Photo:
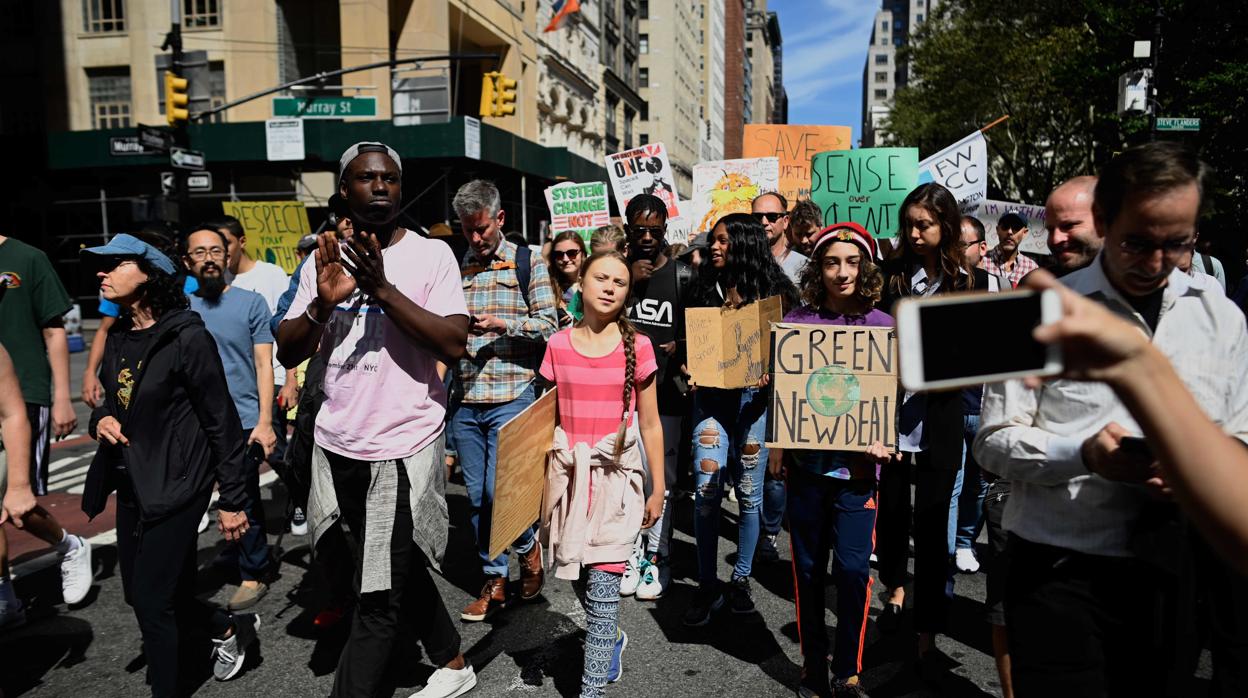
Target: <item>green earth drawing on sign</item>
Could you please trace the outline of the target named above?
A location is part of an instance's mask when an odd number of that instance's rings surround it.
[[[846,367],[838,365],[830,365],[818,369],[810,375],[806,388],[807,402],[816,413],[826,417],[836,417],[847,413],[860,401],[861,387],[859,380]]]

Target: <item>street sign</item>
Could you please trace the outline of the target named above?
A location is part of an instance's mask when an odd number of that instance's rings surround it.
[[[160,154],[158,152],[145,148],[138,136],[116,136],[109,138],[109,152],[111,156],[129,156],[152,155]]]
[[[188,174],[186,179],[188,191],[211,191],[212,187],[212,179],[211,172],[193,172]],[[166,194],[172,193],[176,187],[176,176],[174,172],[166,171],[160,173],[160,180],[162,192]]]
[[[205,158],[203,152],[190,150],[178,147],[172,147],[170,150],[170,163],[172,166],[184,169],[202,169],[205,165]]]
[[[1195,132],[1200,130],[1200,118],[1192,118],[1158,117],[1156,121],[1156,130],[1161,131],[1180,131]]]
[[[352,117],[375,117],[377,113],[377,98],[372,96],[364,97],[331,97],[320,96],[316,97],[274,97],[272,104],[274,117],[286,117],[332,119],[340,119]]]
[[[173,145],[173,133],[159,128],[140,124],[137,128],[138,138],[139,142],[148,150],[163,152],[168,151]]]

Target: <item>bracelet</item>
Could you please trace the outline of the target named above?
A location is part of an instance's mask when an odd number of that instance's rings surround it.
[[[311,313],[311,304],[305,311],[304,316],[313,324],[317,326],[323,326],[327,323],[317,320]]]

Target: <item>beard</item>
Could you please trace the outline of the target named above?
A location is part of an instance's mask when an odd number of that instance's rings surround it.
[[[207,300],[214,301],[218,300],[223,293],[227,285],[224,275],[220,273],[209,276],[204,276],[201,269],[201,274],[197,277],[198,287],[197,295]]]

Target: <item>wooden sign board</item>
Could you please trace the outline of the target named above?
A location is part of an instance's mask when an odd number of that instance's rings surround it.
[[[686,310],[686,333],[688,344],[688,356],[687,367],[691,377],[690,382],[698,386],[731,389],[755,386],[762,377],[769,360],[771,344],[769,336],[771,323],[780,321],[783,316],[780,296],[774,296],[737,309],[715,308],[691,308]]]
[[[490,531],[489,551],[492,558],[500,555],[525,531],[539,519],[546,479],[545,470],[547,456],[552,447],[556,422],[556,389],[552,389],[501,427],[498,436],[494,499]]]
[[[895,328],[780,323],[772,326],[773,393],[768,422],[767,447],[864,452],[876,440],[890,449],[896,449],[897,377],[897,349]]]

